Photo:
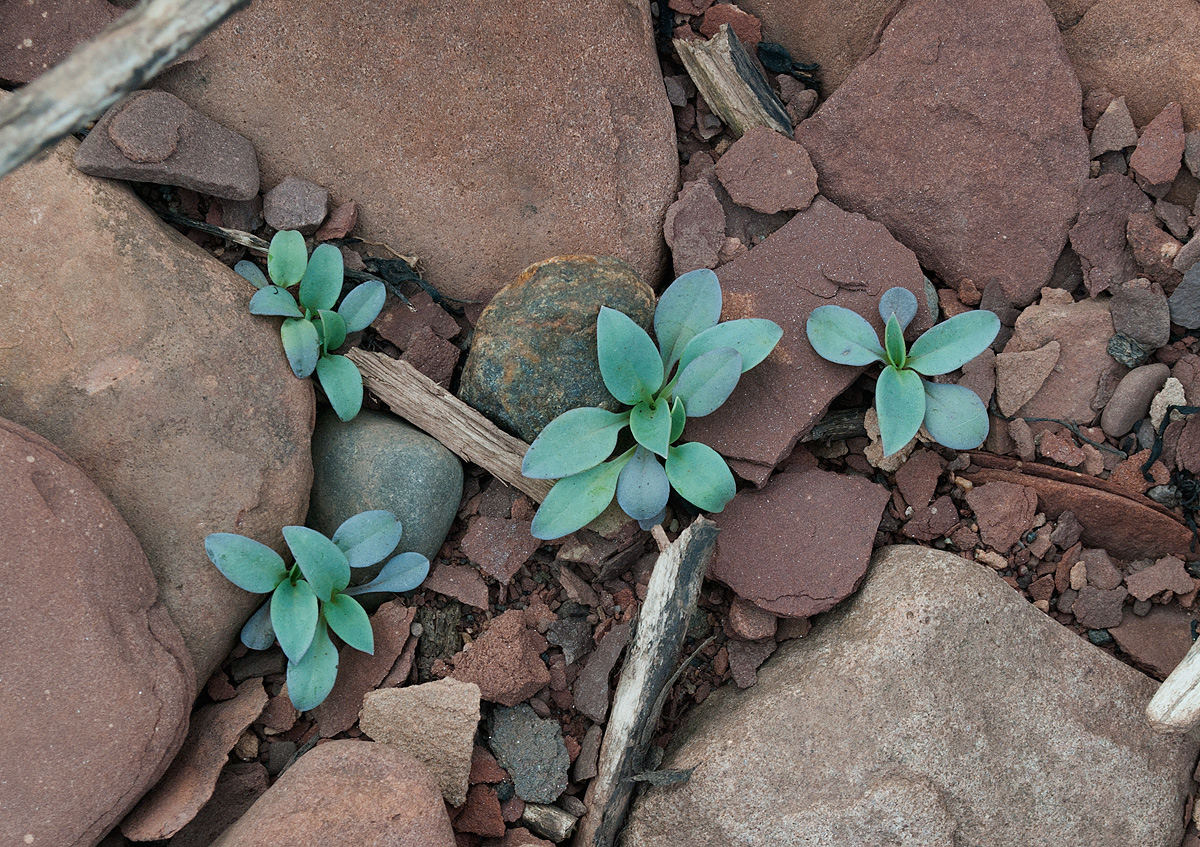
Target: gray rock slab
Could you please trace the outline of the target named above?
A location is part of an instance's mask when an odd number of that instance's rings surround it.
[[[570,763],[559,723],[552,719],[540,719],[529,705],[522,703],[513,707],[496,709],[492,717],[489,745],[498,762],[513,778],[516,794],[527,802],[552,803],[560,796],[567,786]]]
[[[1192,738],[1151,733],[1143,713],[1156,684],[1038,612],[986,568],[943,552],[905,545],[879,551],[864,586],[852,602],[824,617],[807,637],[784,645],[760,670],[758,685],[742,693],[725,687],[705,701],[678,731],[662,768],[697,768],[683,785],[649,790],[635,806],[624,838],[627,847],[657,847],[897,845],[932,847],[1088,844],[1094,847],[1177,847],[1199,742]]]

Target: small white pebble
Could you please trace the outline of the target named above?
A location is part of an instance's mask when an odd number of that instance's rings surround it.
[[[1033,605],[1038,609],[1044,613],[1050,613],[1050,605],[1049,600],[1042,599],[1034,602]]]
[[[978,550],[975,554],[976,561],[998,570],[1005,570],[1008,566],[1008,562],[1005,557],[991,550]]]

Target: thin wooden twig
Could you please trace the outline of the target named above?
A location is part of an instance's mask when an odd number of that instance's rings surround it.
[[[364,385],[398,415],[432,436],[465,461],[479,465],[499,479],[521,491],[540,503],[553,485],[553,481],[526,478],[521,472],[521,463],[528,446],[525,442],[503,432],[484,416],[405,362],[384,355],[352,348],[347,355],[358,367],[363,376]]]
[[[234,11],[248,4],[249,0],[144,0],[39,78],[0,103],[0,178],[97,117],[122,97],[143,85],[163,68],[190,49]]]
[[[662,692],[676,672],[676,664],[709,562],[713,554],[719,529],[714,522],[702,517],[693,522],[657,560],[648,587],[646,599],[639,611],[636,634],[618,682],[600,753],[598,773],[587,790],[588,813],[581,819],[573,847],[612,847],[624,821],[636,782],[631,778],[641,770],[665,701]]]

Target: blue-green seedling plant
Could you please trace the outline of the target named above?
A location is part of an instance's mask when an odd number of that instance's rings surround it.
[[[233,269],[259,289],[250,301],[251,314],[285,317],[280,331],[285,352],[296,378],[307,378],[315,372],[329,402],[342,421],[352,420],[361,408],[363,393],[361,373],[349,358],[331,353],[342,345],[348,333],[364,329],[378,316],[386,296],[385,286],[375,279],[365,282],[351,290],[334,312],[343,287],[344,269],[340,251],[331,244],[319,244],[309,258],[303,237],[297,230],[277,232],[270,243],[267,262],[270,281],[253,262],[241,261]],[[299,283],[298,300],[285,289]]]
[[[805,326],[810,343],[820,356],[835,363],[858,366],[880,362],[885,366],[876,383],[876,409],[884,455],[890,455],[902,449],[917,433],[923,422],[932,439],[956,451],[979,447],[987,437],[989,426],[987,411],[977,394],[965,386],[934,383],[921,377],[948,374],[981,354],[995,339],[1001,323],[992,311],[978,310],[961,313],[927,330],[907,350],[902,332],[916,315],[918,304],[914,293],[898,287],[887,290],[880,301],[879,312],[885,323],[885,341],[881,347],[876,332],[865,318],[846,308],[833,305],[820,306],[812,311]]]
[[[722,301],[718,279],[711,270],[698,270],[679,277],[660,297],[654,317],[655,341],[625,313],[602,306],[597,319],[597,349],[602,380],[615,399],[630,408],[618,413],[595,407],[576,408],[557,417],[544,428],[525,455],[521,471],[530,478],[558,479],[534,517],[531,533],[539,539],[555,539],[589,524],[616,498],[622,509],[646,529],[662,521],[671,488],[697,508],[719,513],[736,492],[733,474],[715,449],[698,442],[678,443],[688,419],[712,414],[730,396],[743,373],[764,360],[782,337],[782,329],[771,320],[741,319],[719,323]],[[621,434],[628,425],[632,437],[614,458]]]
[[[205,547],[208,557],[227,579],[248,592],[271,595],[247,622],[241,632],[241,640],[250,649],[265,650],[277,640],[287,659],[287,684],[290,700],[301,712],[320,705],[334,685],[338,667],[338,651],[329,634],[331,630],[350,647],[373,654],[373,633],[366,611],[353,597],[369,593],[402,592],[416,588],[429,572],[429,560],[416,552],[403,553],[389,560],[376,577],[365,584],[349,587],[351,570],[377,564],[391,554],[401,539],[402,524],[392,512],[370,510],[351,517],[330,538],[304,526],[284,526],[282,533],[295,562],[289,567],[275,550],[242,535],[218,532],[205,537]]]

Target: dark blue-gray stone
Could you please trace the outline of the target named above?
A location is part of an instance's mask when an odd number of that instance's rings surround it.
[[[570,762],[559,723],[552,719],[540,719],[529,705],[523,703],[511,708],[497,708],[493,714],[489,745],[498,762],[512,777],[517,795],[527,802],[552,804],[567,787]]]
[[[1200,328],[1200,263],[1195,263],[1184,275],[1183,280],[1168,299],[1170,316],[1172,322],[1188,329]]]
[[[363,410],[352,421],[343,423],[330,409],[323,409],[318,415],[312,441],[314,479],[307,525],[330,536],[344,520],[362,511],[381,509],[395,513],[402,522],[403,534],[395,554],[414,550],[432,559],[441,546],[460,505],[463,487],[462,462],[439,442],[396,417],[386,413]],[[355,572],[352,581],[358,585],[381,569],[381,565]]]
[[[501,426],[531,443],[545,425],[565,411],[582,406],[599,406],[616,411],[622,408],[604,386],[596,352],[596,321],[601,305],[622,311],[649,332],[656,303],[654,293],[628,264],[613,257],[561,256],[530,266],[512,283],[497,293],[481,316],[463,372],[459,396]]]

